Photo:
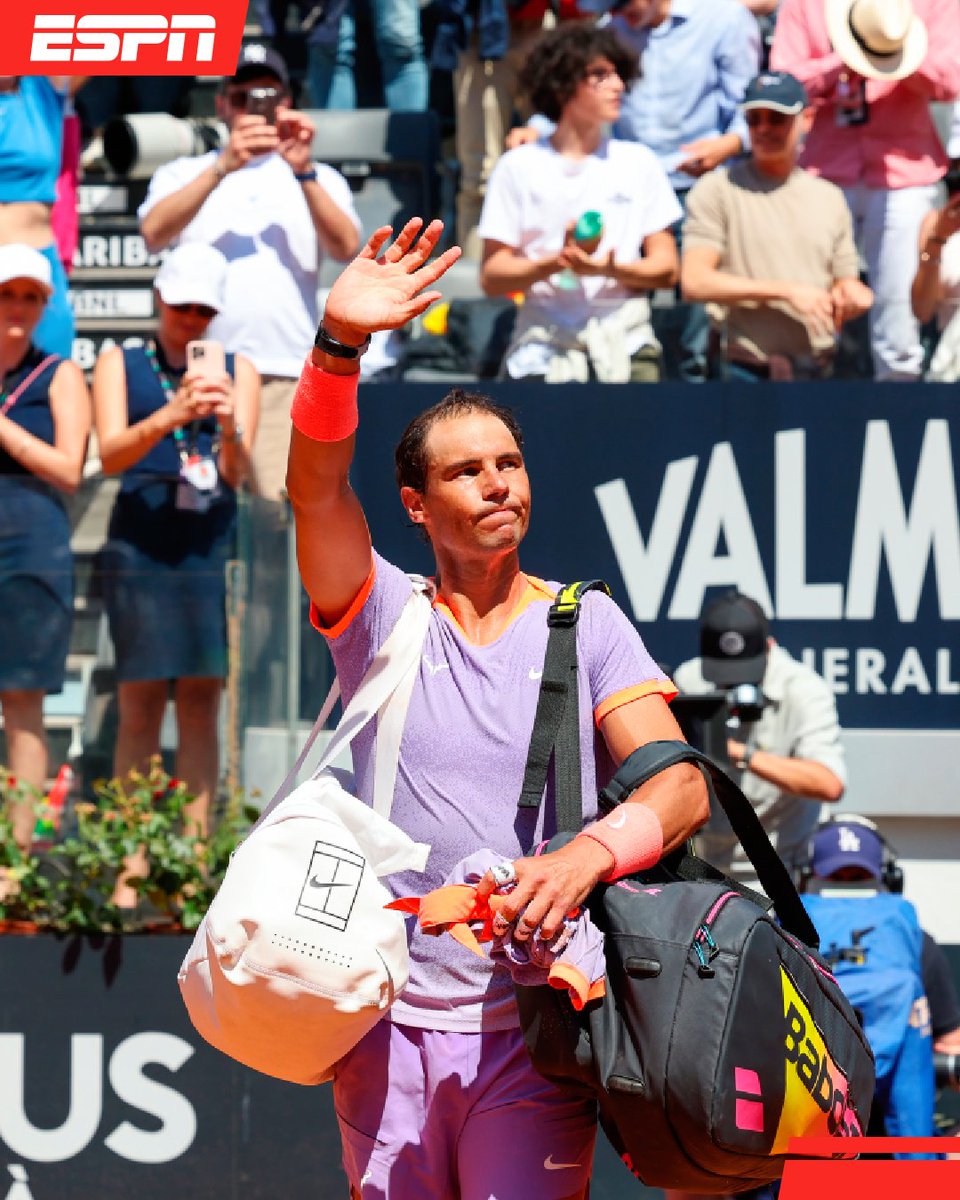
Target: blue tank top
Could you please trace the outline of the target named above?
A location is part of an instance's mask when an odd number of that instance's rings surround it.
[[[56,90],[49,80],[41,76],[21,76],[17,91],[0,93],[0,202],[36,201],[52,205],[56,197],[56,185],[61,163],[65,95]]]
[[[128,426],[133,426],[167,404],[167,395],[143,347],[126,347],[122,350],[126,381]],[[179,479],[180,455],[176,438],[170,433],[157,442],[141,459],[122,475],[121,492],[129,492],[149,482]],[[218,434],[216,419],[211,416],[183,428],[185,450],[209,457]],[[161,346],[156,342],[157,361],[163,373],[176,388],[186,368],[173,368],[166,362]],[[226,354],[226,371],[233,379],[235,358],[234,354]]]
[[[53,360],[29,385],[5,414],[8,418],[29,433],[48,444],[53,445],[55,433],[53,416],[49,404],[49,389],[53,376],[62,360],[57,356],[53,356]],[[0,394],[0,409],[26,377],[48,357],[46,353],[31,345],[21,364],[5,376]],[[0,476],[28,476],[32,473],[0,447]]]

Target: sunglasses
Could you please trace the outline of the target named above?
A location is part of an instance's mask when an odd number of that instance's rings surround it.
[[[749,128],[759,127],[763,122],[773,127],[781,127],[794,119],[793,115],[769,109],[757,109],[748,111],[743,115]]]
[[[209,306],[197,303],[186,302],[168,306],[181,315],[194,315],[208,321],[217,316],[218,310]]]

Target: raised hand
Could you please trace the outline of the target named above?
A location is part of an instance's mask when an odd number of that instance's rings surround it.
[[[434,220],[420,233],[424,222],[415,217],[408,222],[392,244],[383,250],[393,231],[388,225],[375,231],[359,254],[342,272],[331,289],[326,302],[322,324],[332,337],[349,344],[360,344],[370,332],[400,328],[442,297],[439,291],[429,290],[461,255],[460,247],[452,247],[432,261],[427,262],[443,233],[443,222]]]

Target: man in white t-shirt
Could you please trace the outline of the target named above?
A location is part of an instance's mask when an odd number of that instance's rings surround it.
[[[225,307],[209,328],[208,336],[251,359],[262,376],[261,415],[253,456],[255,487],[266,498],[277,501],[283,488],[289,442],[289,411],[305,348],[311,344],[318,319],[318,275],[323,254],[345,262],[358,250],[360,224],[346,180],[334,168],[311,161],[314,125],[302,114],[292,110],[287,64],[275,50],[255,43],[243,47],[235,76],[225,80],[217,100],[218,115],[230,126],[230,139],[224,150],[174,160],[157,170],[138,214],[144,237],[152,253],[181,242],[198,241],[217,247],[229,261]]]
[[[524,67],[523,87],[537,111],[558,122],[551,136],[508,152],[499,161],[488,186],[479,229],[483,244],[481,283],[487,295],[525,294],[505,362],[507,376],[561,382],[598,379],[607,382],[656,382],[660,373],[660,349],[651,327],[648,292],[675,284],[678,274],[677,250],[670,228],[682,213],[668,179],[653,153],[642,145],[608,139],[604,127],[617,119],[624,90],[637,74],[637,58],[611,31],[570,23],[545,36],[536,46]]]

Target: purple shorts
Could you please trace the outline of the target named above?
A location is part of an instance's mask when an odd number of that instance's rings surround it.
[[[590,1179],[596,1130],[595,1104],[564,1093],[532,1070],[519,1030],[477,1033],[423,1030],[382,1020],[338,1065],[334,1085],[334,1097],[343,1145],[343,1166],[353,1188],[366,1200],[561,1200],[581,1194]]]

